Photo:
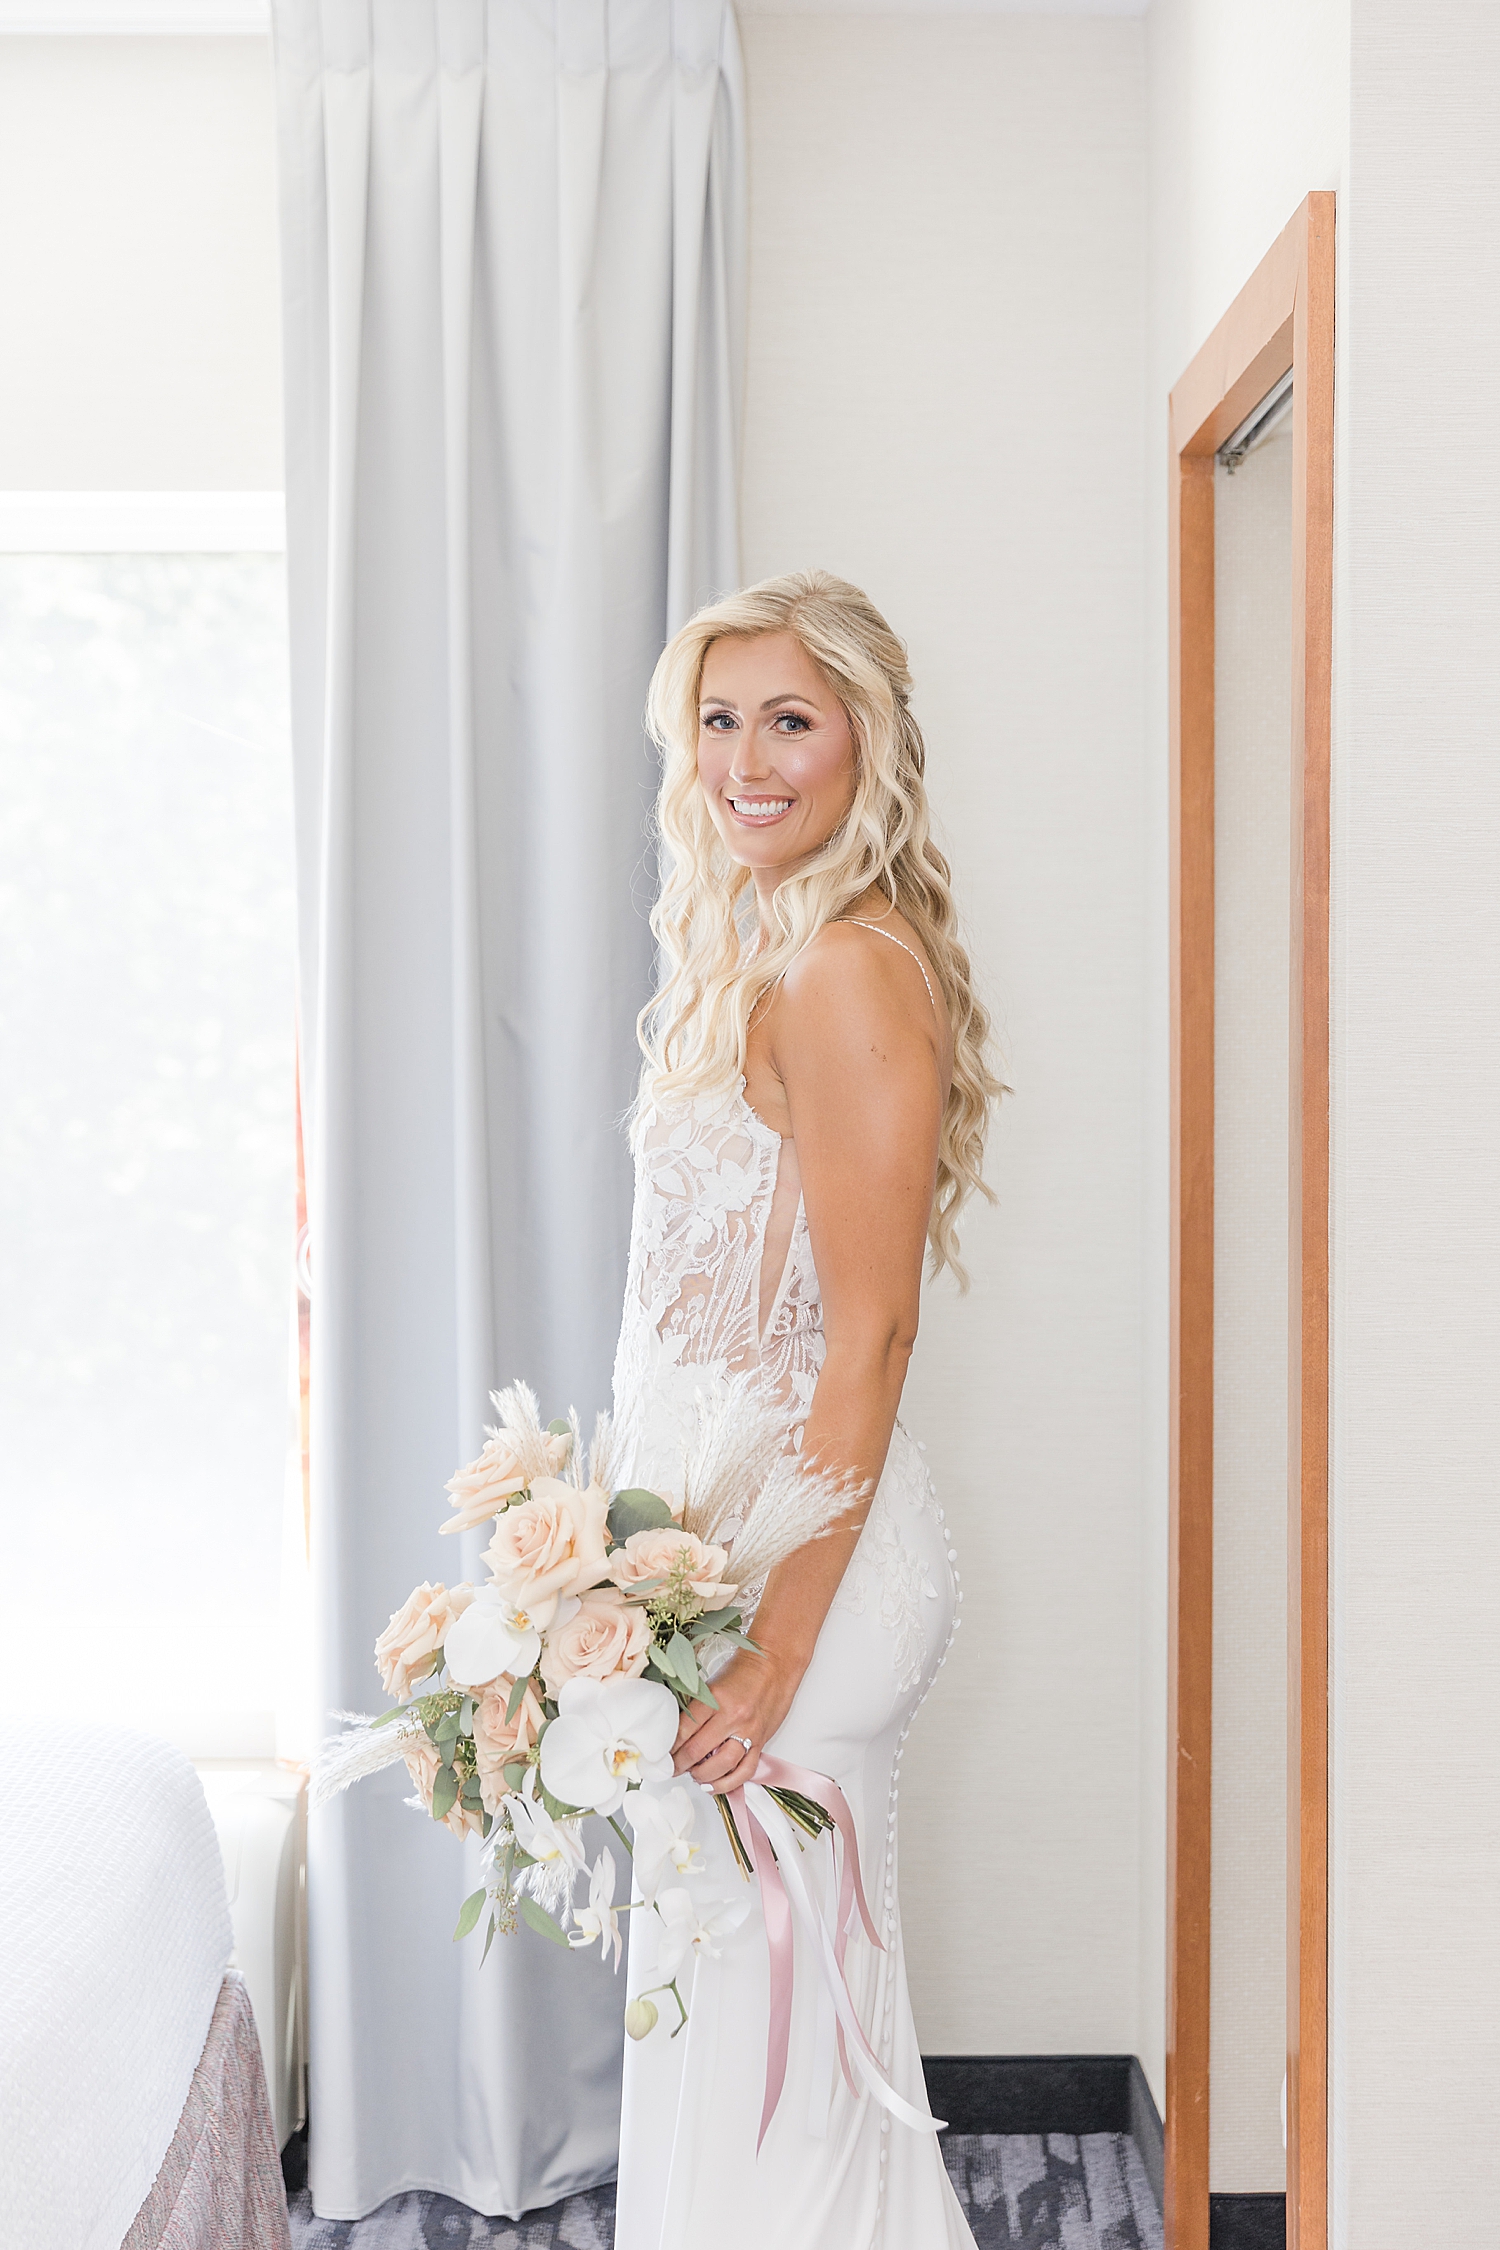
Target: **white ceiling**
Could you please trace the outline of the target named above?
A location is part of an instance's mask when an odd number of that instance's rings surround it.
[[[265,32],[269,27],[269,0],[49,0],[0,0],[0,34],[236,34]],[[1040,15],[1131,16],[1145,14],[1148,0],[735,0],[742,15]]]
[[[740,16],[849,15],[950,16],[962,15],[1097,16],[1136,16],[1145,14],[1149,0],[734,0]]]
[[[0,0],[0,33],[51,34],[137,34],[264,33],[270,29],[269,0]]]

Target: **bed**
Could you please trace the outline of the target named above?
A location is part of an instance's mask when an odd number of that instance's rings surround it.
[[[193,1767],[168,1744],[127,1730],[90,1727],[86,1735],[41,1718],[0,1727],[0,1928],[0,2244],[47,2250],[290,2250],[286,2208],[259,2047],[243,1979],[227,1968],[232,1939],[219,1844]]]

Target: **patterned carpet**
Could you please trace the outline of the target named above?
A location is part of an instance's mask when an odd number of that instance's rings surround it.
[[[969,2136],[944,2135],[945,2160],[980,2250],[1162,2250],[1162,2228],[1135,2143],[1124,2135]],[[613,2189],[603,2186],[517,2220],[481,2218],[443,2195],[413,2192],[394,2198],[361,2222],[317,2220],[305,2190],[291,2198],[291,2231],[295,2250],[613,2250]]]

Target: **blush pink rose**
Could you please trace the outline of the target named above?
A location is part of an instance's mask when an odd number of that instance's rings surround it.
[[[403,1758],[423,1805],[431,1814],[434,1786],[442,1762],[435,1747],[424,1733],[403,1747]],[[455,1836],[482,1835],[482,1821],[477,1813],[465,1810],[457,1798],[442,1822]]]
[[[401,1610],[394,1612],[375,1645],[375,1659],[385,1691],[401,1702],[409,1701],[415,1684],[436,1670],[442,1644],[451,1623],[474,1600],[474,1589],[464,1583],[451,1589],[425,1582],[411,1593]]]
[[[582,1489],[554,1478],[534,1479],[527,1501],[506,1509],[484,1554],[495,1586],[508,1602],[538,1622],[551,1616],[542,1606],[564,1595],[579,1594],[606,1576],[606,1522],[610,1498],[595,1484]]]
[[[444,1487],[454,1497],[457,1512],[440,1527],[445,1534],[470,1529],[499,1513],[514,1496],[526,1487],[527,1480],[519,1465],[517,1441],[509,1431],[493,1432],[479,1456]],[[551,1469],[560,1470],[566,1463],[571,1441],[567,1435],[549,1434],[544,1440]]]
[[[650,1580],[673,1578],[712,1607],[734,1596],[738,1587],[721,1579],[729,1558],[725,1549],[671,1526],[634,1533],[610,1557],[609,1576],[624,1591]]]
[[[506,1711],[515,1682],[503,1676],[489,1687],[476,1705],[473,1718],[473,1733],[481,1794],[485,1809],[494,1815],[508,1790],[503,1771],[506,1763],[526,1754],[534,1742],[543,1722],[542,1704],[529,1684],[513,1719],[507,1722]]]
[[[643,1607],[629,1603],[611,1588],[585,1594],[576,1612],[546,1638],[541,1661],[544,1682],[555,1697],[568,1680],[581,1676],[602,1680],[619,1675],[633,1677],[644,1671],[651,1645],[650,1622]]]

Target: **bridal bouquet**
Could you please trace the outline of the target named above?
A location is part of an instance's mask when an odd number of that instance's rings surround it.
[[[418,1793],[409,1802],[457,1835],[481,1838],[485,1881],[463,1904],[454,1939],[468,1936],[489,1909],[484,1951],[519,1921],[567,1948],[598,1946],[618,1967],[621,1951],[615,1858],[606,1845],[590,1867],[581,1834],[586,1814],[603,1815],[636,1863],[636,1890],[665,1925],[664,1966],[681,1965],[743,1921],[750,1896],[708,1895],[702,1849],[693,1834],[700,1792],[644,1786],[669,1782],[679,1711],[694,1701],[714,1706],[709,1674],[734,1647],[753,1647],[743,1628],[770,1568],[830,1525],[857,1497],[846,1479],[810,1469],[784,1453],[784,1428],[742,1380],[717,1405],[701,1409],[677,1493],[611,1487],[611,1423],[601,1416],[585,1451],[576,1414],[542,1427],[535,1397],[522,1383],[493,1396],[500,1418],[479,1456],[448,1483],[456,1511],[441,1528],[450,1534],[491,1525],[483,1585],[422,1583],[392,1615],[373,1652],[384,1689],[398,1700],[379,1717],[343,1713],[349,1730],[326,1743],[314,1771],[314,1806],[366,1775],[403,1759]],[[767,1791],[801,1832],[815,1837],[834,1824],[827,1808],[793,1786]],[[753,1861],[724,1797],[716,1799],[741,1874],[751,1875]],[[630,2034],[643,2038],[658,2019],[648,1998],[626,2010]]]

